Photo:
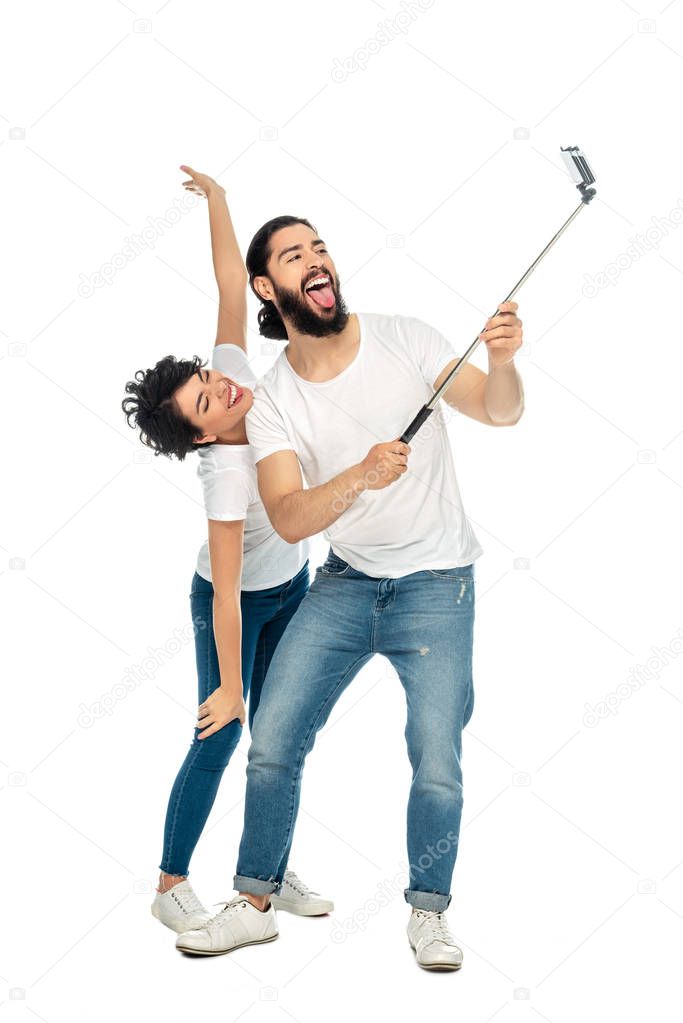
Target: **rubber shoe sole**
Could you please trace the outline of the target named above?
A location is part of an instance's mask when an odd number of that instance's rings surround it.
[[[414,953],[416,962],[419,967],[423,969],[439,972],[450,972],[459,970],[462,966],[462,962],[458,964],[443,963],[425,964],[420,963],[417,957],[417,953],[415,948],[411,943],[411,947]]]
[[[315,909],[309,906],[275,896],[271,896],[271,903],[276,910],[288,912],[294,915],[309,917],[314,916],[321,916],[328,915],[330,911],[325,909]]]
[[[257,939],[241,943],[229,949],[221,950],[200,950],[192,948],[180,946],[176,944],[177,949],[187,954],[202,956],[211,956],[227,954],[245,946],[266,943],[274,940],[279,937],[279,933],[263,939]]]

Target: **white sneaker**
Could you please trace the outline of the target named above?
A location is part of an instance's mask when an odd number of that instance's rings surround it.
[[[461,949],[457,946],[448,928],[444,912],[422,910],[414,907],[407,928],[410,945],[415,950],[417,963],[423,968],[437,970],[455,970],[461,968],[463,956]]]
[[[178,933],[205,926],[211,916],[198,899],[188,880],[184,880],[168,890],[164,893],[157,892],[151,907],[152,914],[163,924]]]
[[[199,955],[217,955],[226,953],[241,946],[271,941],[278,937],[278,930],[275,911],[272,904],[264,911],[259,910],[243,897],[238,896],[224,904],[224,908],[203,926],[180,934],[176,941],[176,948],[182,951]]]
[[[286,869],[280,893],[271,895],[271,904],[278,910],[286,911],[296,915],[305,916],[316,916],[331,913],[334,909],[334,902],[319,897],[319,893],[311,891],[298,877],[294,871]]]

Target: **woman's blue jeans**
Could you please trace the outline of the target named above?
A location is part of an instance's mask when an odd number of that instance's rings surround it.
[[[199,729],[195,728],[193,741],[172,787],[165,820],[163,853],[159,869],[170,875],[187,875],[191,857],[213,805],[223,773],[240,739],[243,726],[236,719],[205,739],[198,739]],[[309,569],[307,561],[298,574],[286,583],[268,589],[241,592],[242,636],[242,673],[244,698],[248,703],[248,722],[251,731],[260,701],[264,679],[276,648],[309,586]],[[213,625],[213,585],[195,572],[190,595],[192,618],[195,625],[195,644],[198,681],[198,704],[202,703],[221,683]]]
[[[474,564],[441,570],[420,571],[397,578],[374,578],[352,568],[330,550],[273,658],[265,683],[248,755],[245,821],[234,884],[236,891],[263,894],[279,891],[295,826],[304,761],[339,697],[374,653],[383,654],[395,668],[405,692],[407,706],[406,743],[412,774],[407,810],[409,882],[403,896],[413,907],[441,911],[451,903],[450,887],[458,846],[463,797],[460,736],[473,711],[472,649],[475,600]],[[367,756],[369,772],[375,751],[351,749],[349,756]]]

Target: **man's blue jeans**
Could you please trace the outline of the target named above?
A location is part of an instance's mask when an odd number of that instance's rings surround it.
[[[330,550],[274,654],[264,684],[248,757],[245,820],[234,884],[236,890],[260,895],[280,891],[296,821],[304,761],[336,702],[365,663],[376,653],[384,655],[395,668],[405,691],[407,703],[406,739],[412,774],[407,813],[409,887],[404,890],[405,901],[424,910],[445,910],[451,902],[450,885],[457,853],[462,807],[461,734],[473,711],[472,645],[474,618],[474,564],[455,568],[419,571],[396,579],[371,577],[349,566]]]
[[[243,726],[235,719],[205,739],[198,739],[199,729],[195,727],[193,740],[173,785],[166,812],[161,870],[171,875],[188,875],[190,860],[211,810],[225,769],[241,737]],[[275,650],[309,586],[309,566],[307,561],[297,575],[288,581],[271,588],[241,593],[242,634],[241,652],[243,695],[248,704],[248,722],[251,731],[260,701],[264,679]],[[220,673],[213,627],[213,585],[195,572],[190,597],[195,634],[196,661],[198,678],[198,704],[204,702],[220,684]]]

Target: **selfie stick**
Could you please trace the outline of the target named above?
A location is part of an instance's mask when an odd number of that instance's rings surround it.
[[[508,302],[526,281],[544,257],[580,212],[596,194],[596,188],[589,187],[595,182],[595,178],[582,151],[576,146],[569,146],[560,150],[568,170],[581,195],[581,202],[530,266],[503,301]],[[408,444],[431,414],[440,398],[483,339],[478,336],[457,363],[427,404],[423,406],[399,439]]]

